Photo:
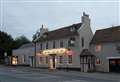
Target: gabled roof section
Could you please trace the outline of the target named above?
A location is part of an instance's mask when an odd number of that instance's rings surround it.
[[[32,47],[34,46],[34,43],[26,43],[28,44],[23,44],[19,49]]]
[[[81,27],[82,23],[79,23],[75,24],[68,26],[55,30],[46,32],[46,34],[45,32],[41,38],[40,37],[38,41],[52,40],[63,38],[71,36],[78,35],[77,30]]]
[[[80,55],[80,57],[89,56],[95,56],[87,49],[83,49]]]
[[[92,40],[91,43],[92,44],[106,43],[111,42],[120,42],[120,26],[116,26],[112,27],[106,29],[98,30],[94,33],[96,34],[94,35]]]

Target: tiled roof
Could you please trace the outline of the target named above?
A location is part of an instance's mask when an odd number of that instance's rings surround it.
[[[34,45],[34,43],[26,43],[28,44],[24,44],[19,48],[21,49],[22,48],[33,47]]]
[[[80,57],[89,56],[95,56],[87,49],[83,49],[80,55]]]
[[[105,43],[112,42],[120,42],[120,26],[113,26],[115,27],[111,27],[106,29],[98,30],[96,31],[94,37],[93,35],[93,40],[92,38],[91,44]]]
[[[81,27],[82,23],[78,23],[76,24],[75,24],[65,27],[55,30],[51,31],[49,31],[43,34],[43,35],[38,41],[52,40],[58,39],[71,36],[76,35],[78,35],[77,30]]]

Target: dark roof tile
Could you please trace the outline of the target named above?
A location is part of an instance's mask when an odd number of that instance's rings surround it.
[[[49,31],[43,34],[43,35],[38,41],[52,40],[58,39],[71,36],[76,35],[78,35],[77,30],[81,27],[82,23],[78,23],[76,24],[75,24],[65,27],[55,30],[51,31]],[[73,30],[73,31],[72,32],[72,30]]]
[[[105,43],[112,42],[120,42],[120,26],[114,26],[116,27],[111,27],[106,29],[98,30],[96,31],[94,36],[93,37],[92,42],[91,40],[91,44]]]

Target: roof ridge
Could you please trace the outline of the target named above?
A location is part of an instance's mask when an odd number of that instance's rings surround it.
[[[97,31],[105,30],[117,28],[120,28],[120,25],[116,25],[118,26],[113,26],[109,27],[96,30]]]
[[[81,24],[83,23],[76,23],[74,24],[73,24],[66,26],[59,28],[57,28],[57,29],[46,32],[46,33],[55,31],[67,28],[69,28],[74,25]]]

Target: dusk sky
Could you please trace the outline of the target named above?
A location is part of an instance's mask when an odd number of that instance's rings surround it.
[[[28,37],[31,41],[32,37],[32,35],[40,28],[42,24],[50,30],[52,30],[73,24],[81,22],[81,17],[83,12],[85,12],[90,15],[91,21],[91,26],[93,33],[98,29],[107,28],[113,26],[120,25],[120,0],[50,0],[52,1],[48,0],[0,0],[0,30],[7,32],[13,36],[14,38],[20,36],[20,35],[24,35]]]

